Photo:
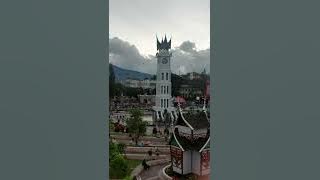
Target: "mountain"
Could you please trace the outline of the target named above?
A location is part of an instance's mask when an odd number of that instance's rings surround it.
[[[153,75],[146,73],[144,73],[136,71],[126,69],[110,64],[112,67],[114,71],[115,76],[115,80],[118,82],[122,80],[131,79],[135,79],[139,80],[150,79],[154,76]]]

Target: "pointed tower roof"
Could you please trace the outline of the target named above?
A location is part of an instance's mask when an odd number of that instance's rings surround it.
[[[168,42],[166,35],[165,36],[163,40],[163,37],[160,43],[157,36],[156,38],[157,40],[157,50],[159,50],[163,49],[167,50],[171,49],[171,38]]]

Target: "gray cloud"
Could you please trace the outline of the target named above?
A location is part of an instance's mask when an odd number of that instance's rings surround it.
[[[111,63],[120,67],[124,68],[152,74],[156,74],[156,60],[155,56],[151,55],[145,56],[140,53],[136,46],[132,45],[128,42],[122,40],[116,37],[109,40],[109,58]],[[210,49],[202,50],[196,50],[196,46],[195,43],[188,41],[184,41],[179,47],[175,47],[172,51],[173,56],[172,59],[172,71],[177,74],[184,74],[188,72],[202,72],[205,67],[206,71],[210,73]]]
[[[195,52],[195,43],[188,41],[183,42],[180,46],[179,49],[184,51],[187,52]]]

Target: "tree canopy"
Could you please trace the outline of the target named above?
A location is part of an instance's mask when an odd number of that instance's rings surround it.
[[[128,164],[121,153],[122,153],[123,149],[121,148],[124,148],[119,145],[121,144],[116,144],[112,142],[109,142],[109,158],[110,168],[109,170],[111,179],[112,178],[121,178],[123,177],[128,173],[129,169]]]
[[[145,134],[147,126],[147,122],[143,121],[142,116],[143,116],[143,112],[141,110],[137,109],[131,109],[130,112],[130,116],[127,120],[126,123],[129,130],[129,133],[131,133],[135,139],[137,144],[137,142],[140,136],[143,136]]]

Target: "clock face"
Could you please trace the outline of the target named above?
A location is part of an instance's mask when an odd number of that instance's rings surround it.
[[[165,64],[169,61],[168,60],[167,58],[163,58],[162,61],[163,64]]]

